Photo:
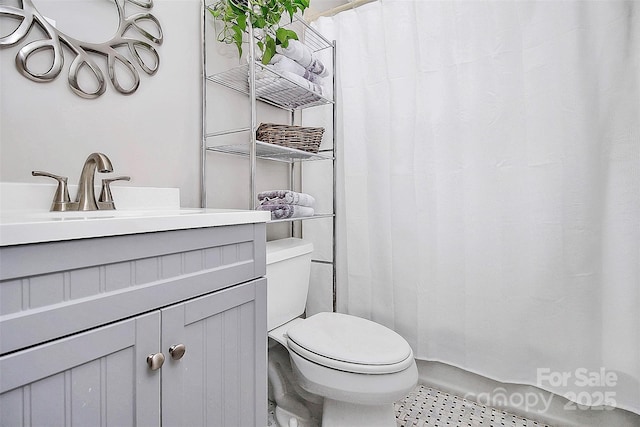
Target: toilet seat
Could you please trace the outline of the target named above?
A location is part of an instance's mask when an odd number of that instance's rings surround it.
[[[337,313],[331,313],[326,312],[316,314],[294,325],[287,330],[287,344],[290,350],[302,357],[314,363],[327,367],[347,372],[367,374],[390,374],[405,370],[414,363],[412,350],[404,338],[392,330],[374,322],[358,317]]]

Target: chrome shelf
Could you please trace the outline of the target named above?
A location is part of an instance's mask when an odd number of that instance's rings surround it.
[[[286,162],[326,160],[332,160],[333,156],[328,154],[322,153],[317,154],[313,153],[272,144],[256,141],[256,155],[258,158],[277,161]],[[206,150],[230,154],[248,156],[250,155],[250,143],[245,144],[237,144],[214,146],[208,146]]]
[[[314,29],[299,15],[294,15],[294,18],[292,22],[283,26],[296,32],[299,37],[299,40],[312,50],[314,53],[325,49],[329,49],[333,47],[332,43],[321,34]]]
[[[315,215],[307,217],[291,218],[276,220],[271,220],[267,222],[269,223],[273,223],[290,222],[304,220],[309,220],[323,218],[331,218],[335,216],[334,214],[315,214]]]
[[[260,75],[255,79],[255,87],[256,99],[284,109],[301,109],[321,105],[332,104],[333,100],[320,93],[314,91],[300,85],[294,81],[259,63],[256,63],[256,68]],[[249,64],[244,64],[214,75],[206,76],[208,80],[249,96]]]
[[[332,276],[333,312],[337,309],[336,296],[336,233],[335,208],[337,203],[336,194],[338,139],[336,130],[338,93],[336,75],[336,43],[327,39],[299,16],[295,16],[293,22],[287,26],[298,34],[299,40],[313,52],[320,52],[317,56],[331,71],[319,87],[286,71],[282,73],[262,64],[258,58],[260,54],[257,44],[263,35],[261,31],[257,31],[248,23],[248,33],[244,40],[249,42],[240,63],[231,63],[225,60],[208,65],[207,56],[211,54],[207,46],[207,40],[216,40],[216,29],[211,14],[207,10],[215,0],[205,0],[202,4],[201,38],[202,44],[202,88],[201,201],[203,207],[207,207],[207,172],[208,152],[247,157],[249,165],[249,209],[256,209],[256,186],[257,158],[282,162],[289,170],[289,183],[287,188],[293,189],[298,185],[302,191],[302,181],[296,176],[305,168],[300,162],[315,160],[330,160],[332,172],[332,213],[321,213],[310,217],[292,218],[268,221],[268,225],[282,222],[289,223],[281,228],[290,228],[290,234],[297,237],[303,230],[301,221],[325,218],[331,222],[332,231],[331,236],[332,252],[331,261],[313,260],[332,265]],[[258,110],[271,111],[268,105],[289,111],[289,124],[303,123],[304,108],[330,106],[332,111],[331,128],[331,144],[317,154],[258,141],[255,132],[258,126]],[[215,90],[215,95],[228,89],[233,90],[246,97],[249,105],[250,117],[246,127],[227,129],[223,118],[215,118],[219,126],[215,131],[208,125],[213,118],[207,115],[207,99],[215,97],[208,91]],[[215,99],[225,100],[223,94]],[[239,135],[244,132],[249,135]]]

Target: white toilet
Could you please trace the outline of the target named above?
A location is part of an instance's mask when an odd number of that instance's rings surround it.
[[[304,427],[317,425],[321,419],[322,426],[367,427],[396,426],[393,402],[407,395],[416,386],[418,375],[411,347],[399,334],[377,323],[354,316],[337,313],[319,313],[304,319],[299,317],[305,310],[313,245],[301,239],[290,238],[267,242],[267,313],[270,342],[269,355],[269,372],[270,398],[276,402],[275,417],[279,427]]]

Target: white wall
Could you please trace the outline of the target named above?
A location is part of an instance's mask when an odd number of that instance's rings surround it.
[[[69,177],[70,184],[77,182],[84,159],[93,151],[105,152],[112,161],[115,173],[131,175],[131,183],[118,183],[114,185],[176,187],[181,189],[181,204],[186,207],[199,207],[200,127],[201,72],[200,67],[200,0],[155,0],[152,12],[161,22],[165,42],[159,47],[160,67],[154,77],[141,72],[139,89],[130,96],[120,95],[110,86],[100,98],[87,100],[76,96],[67,85],[68,67],[74,56],[65,48],[65,69],[55,81],[48,83],[36,83],[20,75],[15,66],[15,55],[23,43],[0,50],[0,180],[11,182],[44,182],[45,178],[31,177],[31,170],[40,169]],[[76,35],[79,31],[91,31],[80,24],[86,21],[117,23],[115,5],[109,4],[110,9],[91,15],[68,0],[38,0],[35,5],[52,14],[60,30]],[[7,19],[2,19],[2,34],[6,34]],[[141,10],[128,5],[129,14]],[[105,62],[97,56],[101,68]]]
[[[54,82],[36,83],[22,76],[15,67],[15,56],[25,42],[0,49],[0,182],[47,182],[47,178],[31,177],[31,170],[43,170],[68,177],[71,184],[77,182],[84,159],[94,151],[105,152],[113,162],[114,173],[132,176],[131,183],[119,182],[115,185],[171,187],[180,189],[182,207],[200,207],[201,119],[201,4],[199,0],[155,0],[152,12],[161,23],[164,41],[158,49],[161,61],[158,72],[152,77],[140,71],[140,87],[130,96],[118,94],[110,85],[102,96],[96,99],[83,99],[72,92],[67,83],[68,67],[75,56],[65,49],[65,69]],[[118,23],[114,3],[100,1],[87,4],[86,0],[38,0],[35,4],[43,14],[55,20],[58,29],[84,41],[103,41],[108,39]],[[207,157],[208,207],[247,209],[250,205],[248,163],[246,159],[209,153]],[[247,97],[209,83],[208,114],[211,129],[247,126],[249,118]],[[208,73],[239,64],[235,50],[213,41],[213,31],[208,32]],[[258,175],[258,191],[286,186],[288,181],[287,168],[280,164],[261,162]],[[260,120],[288,120],[282,111],[262,107]],[[33,57],[33,63],[42,67],[48,54],[44,52]],[[0,19],[0,34],[8,34],[9,19]],[[126,16],[143,10],[128,4]],[[106,62],[99,56],[94,57],[106,74]],[[33,28],[28,40],[43,38]]]
[[[36,83],[22,76],[16,69],[15,56],[24,43],[0,49],[0,182],[50,182],[45,178],[31,176],[31,170],[43,170],[68,177],[70,184],[76,184],[85,158],[95,150],[107,154],[112,161],[115,174],[132,176],[131,182],[117,182],[118,186],[180,188],[182,207],[200,207],[201,123],[202,79],[201,72],[201,0],[155,0],[152,12],[161,23],[164,41],[158,49],[161,61],[158,72],[152,77],[140,72],[140,87],[130,96],[118,94],[110,85],[102,96],[96,99],[84,99],[74,94],[67,84],[68,68],[74,56],[65,48],[65,69],[54,82]],[[35,5],[47,16],[55,20],[58,29],[81,40],[97,42],[109,39],[117,24],[116,8],[112,2],[79,0],[36,0]],[[247,158],[207,153],[207,198],[209,207],[246,209],[250,207],[249,166]],[[209,131],[249,126],[248,97],[209,82],[207,102]],[[258,191],[288,187],[289,167],[283,163],[259,161],[256,186]],[[208,26],[207,53],[208,74],[240,64],[234,48],[216,43]],[[286,123],[289,119],[288,112],[259,104],[259,121]],[[282,223],[268,226],[268,239],[287,237],[291,224]],[[8,35],[8,19],[0,19],[0,34]],[[49,53],[42,52],[43,58],[34,58],[34,64],[41,66]],[[128,4],[127,15],[142,10]],[[32,29],[29,41],[43,37]],[[101,67],[106,64],[102,58],[96,57]]]

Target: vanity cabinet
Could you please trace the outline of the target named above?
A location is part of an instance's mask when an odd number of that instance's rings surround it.
[[[0,338],[2,349],[0,360],[0,425],[15,426],[25,425],[190,426],[265,426],[267,421],[266,323],[265,225],[258,223],[0,247]],[[161,366],[149,366],[148,361],[152,355],[165,361]]]
[[[0,424],[10,426],[115,425],[125,426],[142,425],[160,425],[160,372],[149,373],[146,363],[137,363],[146,358],[148,351],[160,351],[160,314],[156,312],[41,345],[2,357],[0,361],[0,370],[2,377],[0,400]]]

